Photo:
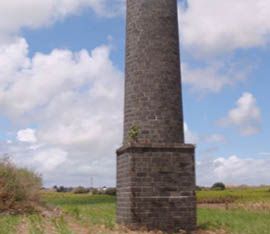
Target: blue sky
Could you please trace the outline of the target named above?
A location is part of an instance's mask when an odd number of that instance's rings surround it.
[[[49,1],[36,3],[32,0],[24,0],[19,3],[11,0],[7,3],[0,3],[0,125],[0,150],[2,154],[9,153],[14,162],[42,173],[45,186],[60,185],[89,185],[92,176],[96,186],[115,184],[115,149],[121,144],[122,136],[125,24],[124,8],[125,0],[77,0]],[[270,3],[266,0],[241,0],[237,1],[187,0],[185,6],[179,3],[179,18],[181,45],[181,65],[182,71],[186,142],[197,144],[197,184],[210,185],[218,180],[229,184],[270,184],[270,148],[268,141],[270,137],[269,86],[270,62],[269,58],[270,26]]]

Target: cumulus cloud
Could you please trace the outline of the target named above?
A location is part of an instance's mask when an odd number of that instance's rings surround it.
[[[26,127],[15,134],[19,142],[14,142],[3,147],[0,151],[10,153],[16,162],[27,167],[31,167],[43,173],[46,184],[66,178],[66,183],[79,183],[81,178],[82,184],[88,182],[81,177],[87,175],[98,176],[97,183],[113,183],[115,171],[115,150],[121,144],[123,104],[123,73],[110,61],[110,47],[106,45],[101,45],[90,52],[83,50],[77,52],[55,49],[50,54],[37,53],[29,58],[28,51],[28,45],[25,39],[19,38],[15,42],[0,46],[0,64],[5,64],[0,69],[0,102],[1,114]],[[28,127],[35,122],[35,130]],[[102,164],[107,165],[104,171],[102,168]],[[37,138],[39,144],[36,144]]]
[[[43,181],[45,186],[61,185],[70,186],[79,186],[77,185],[91,186],[91,177],[94,181],[94,186],[115,186],[116,170],[115,152],[116,146],[103,144],[104,151],[101,151],[99,147],[95,147],[90,143],[91,146],[87,149],[72,147],[74,149],[68,149],[66,150],[59,146],[55,145],[44,144],[37,147],[28,147],[25,144],[13,142],[9,144],[0,141],[0,155],[8,155],[13,162],[21,166],[29,168],[41,174],[42,174]],[[34,143],[33,146],[37,146]]]
[[[83,9],[88,8],[92,9],[97,15],[106,17],[110,17],[122,13],[124,5],[123,4],[123,0],[63,0],[48,0],[44,1],[28,0],[11,0],[9,1],[0,1],[0,42],[7,40],[11,36],[17,34],[21,28],[25,27],[33,29],[49,25],[58,20],[61,20],[70,15],[75,14],[79,11]]]
[[[219,121],[220,126],[233,126],[237,127],[242,135],[252,135],[258,133],[260,130],[261,113],[259,107],[257,106],[256,99],[253,95],[253,94],[246,92],[240,97],[236,104],[236,107],[230,110],[228,113],[227,117],[224,118]]]
[[[220,63],[214,62],[216,63],[210,63],[200,67],[196,68],[191,68],[188,64],[184,63],[182,65],[182,71],[183,83],[188,85],[191,89],[191,91],[201,95],[204,95],[208,93],[217,93],[227,86],[232,86],[238,83],[246,80],[251,69],[250,65],[244,68],[245,69],[239,68],[242,66],[231,64],[227,65]]]
[[[227,1],[217,0],[203,0],[199,1],[193,0],[188,0],[187,8],[182,6],[186,4],[179,4],[180,27],[182,42],[186,48],[195,48],[195,51],[205,54],[212,54],[221,53],[225,51],[231,51],[240,48],[248,48],[267,45],[269,41],[270,25],[268,16],[270,13],[270,5],[268,0],[260,0],[256,1],[250,0],[240,0],[236,2],[232,0]],[[80,10],[88,8],[93,10],[98,15],[104,17],[109,17],[123,14],[126,0],[68,0],[56,1],[52,0],[42,1],[26,0],[20,1],[18,0],[0,1],[0,40],[3,40],[12,35],[16,35],[22,28],[37,28],[47,26],[58,20],[61,20],[73,14],[78,14]]]
[[[28,129],[23,129],[18,131],[17,134],[17,140],[22,141],[20,142],[34,143],[38,140],[37,139],[35,135],[35,131],[34,129],[26,128]]]
[[[60,149],[56,148],[48,148],[50,149],[43,150],[33,155],[32,161],[33,159],[33,164],[36,164],[36,166],[39,170],[38,171],[45,174],[50,172],[57,168],[58,167],[66,161],[68,153]]]
[[[206,158],[197,164],[197,183],[201,185],[205,185],[210,186],[216,182],[221,181],[228,185],[238,185],[245,184],[252,185],[269,184],[270,177],[270,173],[269,169],[270,165],[270,159],[241,158],[235,155],[232,155],[227,158],[221,157],[214,159],[210,158]]]
[[[217,0],[203,0],[199,1],[193,0],[188,0],[187,7],[183,7],[183,4],[179,4],[180,28],[182,41],[185,47],[190,48],[195,48],[196,50],[205,54],[216,53],[227,51],[231,51],[238,48],[248,48],[267,45],[269,41],[270,25],[268,16],[270,13],[270,5],[268,0],[260,0],[256,1],[250,0],[240,0],[236,2],[232,0],[227,1]],[[125,0],[63,0],[59,1],[51,0],[44,1],[24,0],[0,1],[0,39],[4,39],[11,35],[15,35],[23,28],[37,28],[47,26],[58,20],[61,20],[73,14],[78,14],[79,11],[86,8],[92,9],[98,15],[104,17],[109,17],[123,14],[125,6]]]
[[[22,115],[30,111],[35,108],[39,108],[48,105],[51,101],[56,99],[60,101],[66,98],[71,98],[75,94],[90,95],[94,98],[103,97],[109,99],[118,95],[118,83],[114,82],[114,78],[121,76],[121,72],[114,68],[109,58],[110,47],[106,46],[101,46],[93,50],[90,54],[85,50],[75,53],[68,50],[61,50],[55,49],[49,54],[36,53],[32,59],[27,57],[28,51],[28,46],[25,39],[19,39],[11,45],[0,46],[1,55],[0,59],[0,63],[6,66],[0,67],[0,81],[2,85],[0,89],[0,106],[4,112],[14,117]],[[110,90],[106,90],[106,86],[110,86]],[[19,59],[13,59],[9,57],[15,57]]]
[[[30,167],[43,174],[45,183],[51,186],[58,182],[67,185],[89,185],[90,177],[94,177],[95,185],[111,185],[115,183],[115,149],[120,145],[122,132],[123,84],[123,74],[112,62],[110,58],[110,48],[106,45],[99,46],[91,51],[82,50],[77,52],[56,49],[47,54],[37,52],[30,58],[26,39],[18,38],[18,33],[23,27],[34,29],[50,25],[86,8],[91,8],[98,16],[109,17],[120,14],[123,10],[123,0],[70,0],[54,1],[13,0],[0,2],[0,104],[1,114],[17,122],[22,122],[23,128],[14,134],[20,142],[12,141],[7,143],[0,142],[0,153],[10,153],[18,164]],[[220,1],[203,0],[204,6],[198,5],[201,1],[189,0],[189,8],[182,15],[182,37],[185,47],[194,48],[203,53],[214,53],[228,51],[238,48],[244,48],[263,45],[267,44],[268,24],[264,19],[265,14],[261,14],[262,23],[257,32],[253,35],[256,40],[249,38],[251,34],[249,29],[254,29],[253,25],[259,20],[249,16],[254,23],[246,25],[250,28],[239,27],[239,23],[243,22],[243,15],[239,14],[240,20],[234,18],[235,10],[231,12],[237,30],[231,30],[231,24],[224,24],[222,20],[227,18],[208,14],[208,10],[213,7],[220,11],[225,3]],[[219,92],[224,87],[246,79],[246,72],[235,70],[213,62],[206,67],[195,69],[185,65],[183,71],[184,82],[190,85],[193,90],[201,92]],[[207,162],[199,162],[199,180],[208,182],[215,176],[225,181],[231,181],[227,178],[230,163],[240,161],[247,165],[247,161],[237,158],[221,158]],[[258,119],[254,113],[252,119],[248,121],[242,117],[244,125],[240,125],[237,121],[224,121],[229,125],[234,125],[242,129],[245,124],[244,134],[249,134],[253,131]],[[186,142],[191,143],[202,141],[202,137],[192,131],[185,125]],[[219,134],[205,135],[204,143],[220,143],[225,139]],[[233,119],[242,111],[246,114],[253,111],[245,111],[246,104],[238,104]],[[246,4],[248,8],[254,1],[241,0],[234,4]],[[266,13],[268,10],[266,1],[258,0],[260,4],[264,3]],[[29,128],[33,122],[37,126],[35,130]],[[261,164],[254,160],[254,165],[261,166]],[[241,32],[244,39],[238,40]],[[254,102],[248,106],[257,107]],[[255,176],[249,180],[255,183]],[[224,36],[224,31],[228,32],[228,37]],[[266,34],[261,33],[263,27]],[[210,176],[204,180],[205,175]],[[269,179],[265,173],[265,178]]]
[[[181,26],[181,37],[185,47],[192,49],[202,54],[214,54],[232,51],[239,48],[249,48],[263,46],[269,44],[270,24],[269,18],[270,12],[270,2],[267,0],[236,0],[238,1],[230,0],[225,1],[221,0],[188,0],[188,7],[186,8],[180,6],[179,11]]]

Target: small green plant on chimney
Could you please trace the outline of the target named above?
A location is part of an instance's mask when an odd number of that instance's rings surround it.
[[[128,135],[130,139],[130,140],[135,141],[137,141],[139,133],[140,133],[140,128],[138,126],[134,125],[130,128],[130,129],[128,133]]]

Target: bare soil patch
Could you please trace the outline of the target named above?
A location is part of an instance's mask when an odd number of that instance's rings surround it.
[[[24,217],[21,222],[17,227],[16,233],[23,234],[28,234],[29,232],[29,228],[28,223],[26,218]]]

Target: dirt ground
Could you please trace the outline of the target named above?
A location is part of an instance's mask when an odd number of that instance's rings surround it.
[[[114,228],[110,229],[105,226],[101,225],[90,225],[83,224],[71,216],[62,212],[60,209],[46,209],[40,207],[39,214],[40,219],[39,222],[33,224],[27,216],[23,217],[19,225],[18,225],[16,233],[21,234],[37,233],[48,234],[56,234],[60,233],[63,234],[67,233],[82,234],[165,234],[160,231],[147,231],[143,230],[137,231],[133,231],[121,226],[115,226]],[[190,234],[226,234],[225,230],[218,230],[214,231],[208,230],[196,230]],[[224,205],[220,204],[201,204],[200,206],[208,206],[206,207],[225,209]],[[60,229],[62,224],[55,220],[61,220],[66,225],[65,229]],[[188,234],[184,231],[180,231],[179,234]],[[69,231],[64,231],[67,229]]]
[[[71,231],[71,233],[78,234],[164,234],[163,232],[159,231],[151,231],[151,232],[140,230],[142,231],[132,231],[124,227],[116,226],[115,228],[111,229],[106,228],[105,226],[95,225],[89,226],[91,225],[84,225],[80,223],[73,218],[69,216],[65,216],[64,218],[68,226],[69,231]],[[46,234],[56,234],[60,233],[52,222],[50,218],[46,217],[42,218],[42,222],[39,226],[41,233]],[[17,234],[27,234],[32,233],[30,225],[28,221],[24,218],[18,226],[17,230]],[[223,230],[212,231],[204,230],[198,230],[191,233],[194,234],[225,234],[227,233]],[[180,234],[188,234],[184,231],[180,232],[178,233]]]

